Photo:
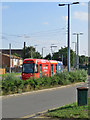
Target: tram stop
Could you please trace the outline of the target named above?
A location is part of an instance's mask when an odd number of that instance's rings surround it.
[[[81,106],[89,104],[88,103],[88,87],[78,87],[77,90],[77,102],[78,106]]]

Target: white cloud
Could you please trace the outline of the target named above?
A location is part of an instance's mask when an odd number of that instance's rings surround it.
[[[74,17],[73,18],[83,21],[88,21],[88,13],[86,12],[76,12],[78,11],[74,12]]]
[[[48,25],[48,22],[44,22],[43,24]]]
[[[67,20],[66,21],[68,20],[68,16],[62,16],[63,20]]]

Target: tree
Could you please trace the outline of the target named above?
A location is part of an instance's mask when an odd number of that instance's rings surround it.
[[[79,56],[79,62],[81,65],[85,63],[85,56],[83,55],[81,56]]]
[[[32,58],[36,58],[40,59],[41,57],[40,53],[38,52],[36,52],[35,48],[32,46],[28,46],[30,47],[25,47],[25,50],[23,47],[23,59],[27,58],[31,58],[31,50],[32,52]]]
[[[50,53],[43,59],[51,60],[51,54]]]
[[[55,60],[62,61],[62,54],[63,56],[63,63],[66,67],[67,65],[67,47],[63,47],[65,48],[61,47],[61,49],[59,49],[59,51],[54,53],[52,59]],[[70,63],[72,67],[73,65],[73,52],[74,54],[75,56],[75,51],[74,53],[72,49],[70,49]]]

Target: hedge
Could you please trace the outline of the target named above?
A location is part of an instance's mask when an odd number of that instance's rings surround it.
[[[27,80],[22,80],[17,77],[16,76],[12,74],[8,74],[7,76],[2,76],[2,83],[0,80],[0,88],[2,89],[1,92],[2,95],[6,95],[11,94],[24,92],[34,90],[46,88],[52,87],[54,86],[65,85],[77,82],[85,82],[87,80],[88,74],[87,76],[87,71],[83,70],[79,70],[74,72],[70,71],[71,72],[64,71],[60,73],[58,73],[54,76],[53,77],[49,77],[43,76],[39,78],[35,78],[33,77]]]

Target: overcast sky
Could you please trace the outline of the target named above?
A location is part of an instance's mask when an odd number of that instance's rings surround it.
[[[36,46],[36,50],[40,52],[41,54],[42,48],[42,47],[46,47],[44,49],[44,56],[51,52],[50,50],[50,46],[53,44],[57,46],[58,47],[52,50],[57,51],[62,47],[67,46],[67,15],[68,11],[67,6],[60,7],[57,5],[61,2],[2,2],[2,38],[3,36],[2,43],[2,48],[9,48],[9,43],[13,44],[12,45],[12,48],[23,48],[24,41],[25,41],[27,46],[33,45],[32,46],[38,45]],[[71,44],[71,48],[75,50],[74,46],[75,45],[71,43],[77,41],[76,40],[76,36],[73,36],[72,34],[73,32],[78,33],[82,32],[84,34],[83,35],[79,37],[79,55],[85,54],[85,50],[87,55],[88,53],[88,2],[86,2],[82,1],[79,5],[72,5],[70,8],[70,22],[71,36],[70,38]],[[0,35],[1,37],[1,32]],[[1,6],[0,8],[1,10]]]

